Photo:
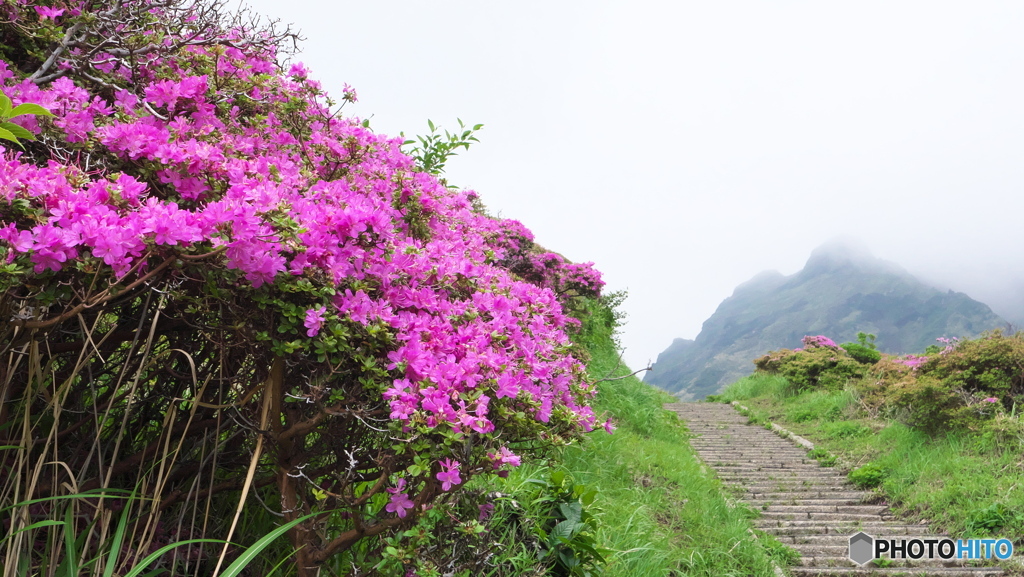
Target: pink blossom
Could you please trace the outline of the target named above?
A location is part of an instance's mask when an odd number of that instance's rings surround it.
[[[302,322],[310,338],[318,336],[328,317],[360,324],[356,329],[389,336],[386,358],[374,358],[392,372],[394,380],[368,392],[387,404],[392,427],[419,435],[459,433],[481,439],[463,460],[469,472],[490,463],[499,474],[522,460],[504,446],[489,455],[479,447],[496,447],[539,423],[524,427],[520,420],[538,421],[566,431],[587,431],[599,425],[588,403],[596,391],[586,384],[584,366],[568,353],[568,332],[576,323],[563,306],[578,295],[596,296],[605,283],[590,263],[576,264],[536,246],[531,232],[520,222],[485,216],[472,208],[476,193],[450,189],[401,151],[401,140],[374,133],[355,119],[337,115],[301,64],[282,73],[272,51],[236,42],[214,48],[201,43],[184,49],[185,59],[154,52],[133,62],[130,71],[103,49],[91,56],[111,88],[98,91],[81,82],[66,52],[54,66],[68,75],[40,87],[17,70],[0,60],[0,81],[15,104],[33,101],[52,111],[55,117],[39,123],[29,114],[14,120],[52,140],[70,142],[84,154],[23,157],[12,153],[0,160],[0,204],[26,204],[0,224],[0,248],[5,260],[27,271],[31,285],[66,281],[86,269],[99,284],[138,274],[177,256],[183,256],[161,274],[197,279],[205,266],[224,274],[219,279],[246,296],[270,283],[275,290],[299,279],[332,296],[329,302],[309,304]],[[460,463],[449,459],[441,463],[436,477],[446,491],[462,483]],[[413,505],[400,488],[392,491],[388,511],[401,516]],[[20,4],[21,21],[39,25],[28,2]],[[41,19],[61,17],[60,9],[35,7]],[[355,102],[357,93],[345,85],[343,100]],[[176,39],[164,37],[162,47],[169,48]]]
[[[440,461],[440,465],[446,470],[436,473],[436,479],[442,482],[442,491],[449,491],[453,485],[459,485],[462,481],[459,474],[460,461],[448,459]]]
[[[493,467],[496,469],[504,465],[507,465],[515,467],[521,465],[521,458],[506,447],[501,447],[497,453],[488,453],[488,457],[493,461]]]
[[[59,17],[66,11],[62,8],[58,8],[39,6],[33,6],[34,9],[40,17],[42,19],[51,19],[55,21]]]
[[[384,509],[390,513],[394,513],[401,518],[405,518],[407,514],[407,510],[414,508],[415,504],[409,497],[407,493],[403,491],[406,484],[405,478],[398,480],[395,487],[386,489],[391,495],[389,502]]]
[[[315,309],[311,309],[307,310],[304,322],[304,325],[307,329],[307,337],[316,337],[326,317],[326,306],[322,306]]]
[[[358,97],[355,89],[350,86],[347,83],[343,85],[343,99],[353,103],[358,101]]]
[[[483,522],[490,518],[493,512],[494,508],[494,503],[485,503],[478,505],[478,522]]]
[[[822,335],[818,335],[816,336],[805,336],[802,341],[806,349],[819,348],[838,348],[835,342],[828,338]]]
[[[930,357],[924,356],[920,356],[910,354],[912,355],[906,355],[901,359],[895,359],[895,362],[910,367],[915,370],[928,361]]]
[[[995,403],[998,402],[998,399],[994,397],[990,397],[983,400],[985,402],[991,403]]]

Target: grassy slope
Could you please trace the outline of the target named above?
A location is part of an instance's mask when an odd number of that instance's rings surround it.
[[[560,466],[579,483],[600,490],[595,505],[601,509],[598,542],[614,551],[603,574],[611,576],[660,575],[695,575],[728,576],[772,575],[771,563],[763,548],[750,535],[743,508],[731,508],[723,495],[721,484],[703,469],[688,442],[688,433],[675,416],[661,407],[674,398],[639,381],[636,377],[601,382],[594,410],[610,414],[618,427],[612,436],[601,430],[591,434],[587,443],[562,449]],[[594,379],[614,377],[629,373],[619,362],[610,322],[597,322],[610,311],[595,309],[582,339],[592,357],[588,366]]]
[[[726,401],[740,400],[752,410],[754,419],[773,421],[810,440],[856,467],[872,463],[882,471],[882,481],[878,489],[897,510],[915,520],[927,519],[933,526],[957,536],[993,536],[1009,538],[1021,547],[1024,539],[1024,438],[952,433],[932,437],[897,421],[871,417],[862,412],[854,392],[795,391],[782,377],[754,375],[727,388],[720,397]]]

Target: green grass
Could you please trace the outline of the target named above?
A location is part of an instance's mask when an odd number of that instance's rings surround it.
[[[771,558],[750,532],[749,513],[745,508],[729,506],[720,483],[703,467],[688,443],[689,434],[676,416],[661,407],[674,398],[632,377],[601,382],[594,404],[595,412],[610,414],[618,428],[611,436],[601,429],[592,433],[586,443],[564,448],[554,466],[567,472],[576,482],[599,491],[594,504],[598,520],[597,541],[609,550],[607,565],[600,574],[609,576],[664,575],[732,576],[773,575]],[[629,372],[620,365],[610,330],[591,332],[584,341],[592,358],[587,365],[593,378],[614,378]],[[783,564],[792,554],[784,546],[768,547]],[[521,482],[510,477],[509,483]]]
[[[755,374],[728,387],[718,398],[724,401],[741,401],[758,418],[772,421],[814,442],[822,449],[859,468],[869,466],[856,475],[869,484],[878,484],[878,490],[894,508],[914,521],[927,520],[933,528],[960,537],[1001,537],[1011,539],[1018,547],[1024,544],[1024,441],[1017,433],[1020,429],[1020,415],[1010,415],[997,427],[975,432],[958,432],[930,435],[894,420],[871,416],[861,410],[857,395],[850,390],[836,392],[814,391],[798,392],[778,377]]]

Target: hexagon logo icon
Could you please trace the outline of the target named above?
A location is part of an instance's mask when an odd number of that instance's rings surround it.
[[[850,537],[849,542],[849,558],[854,562],[861,566],[874,559],[873,544],[874,538],[864,532],[860,532]]]

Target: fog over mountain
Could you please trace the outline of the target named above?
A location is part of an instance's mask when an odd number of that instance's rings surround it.
[[[972,267],[953,270],[947,268],[931,271],[923,269],[915,274],[922,281],[941,290],[952,290],[964,293],[986,304],[1016,330],[1024,330],[1024,275],[1020,271],[989,266]]]
[[[876,258],[862,244],[846,239],[832,241],[814,250],[801,271],[788,277],[776,271],[766,271],[739,285],[704,324],[696,340],[677,339],[662,353],[644,380],[688,399],[697,398],[716,392],[736,379],[753,371],[753,359],[771,350],[800,347],[802,336],[823,334],[839,342],[855,341],[859,331],[876,334],[878,347],[887,353],[919,353],[941,336],[974,336],[986,330],[1003,327],[1007,324],[986,305],[960,292],[940,290],[921,281],[897,264]]]

